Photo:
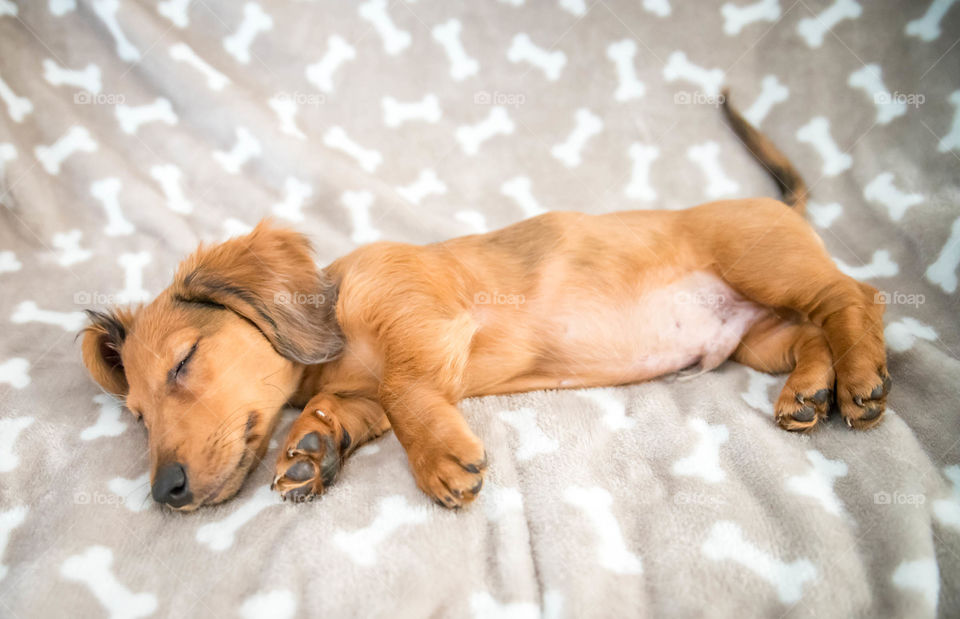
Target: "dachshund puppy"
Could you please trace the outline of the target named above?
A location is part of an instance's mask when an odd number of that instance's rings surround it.
[[[171,285],[146,307],[91,313],[82,344],[83,360],[96,383],[121,398],[148,429],[153,498],[180,511],[223,501],[236,493],[249,470],[264,454],[284,405],[303,407],[279,453],[274,486],[286,498],[301,500],[320,494],[333,482],[345,458],[363,443],[392,429],[404,448],[418,486],[440,504],[454,509],[472,501],[480,491],[487,462],[483,445],[458,411],[457,402],[465,397],[545,389],[623,385],[681,371],[706,372],[730,358],[762,372],[791,372],[776,405],[776,422],[786,430],[811,431],[833,407],[853,429],[866,429],[881,421],[888,390],[881,305],[874,289],[840,273],[803,215],[807,188],[788,160],[733,109],[726,108],[733,129],[780,184],[786,203],[764,198],[712,202],[683,211],[638,211],[591,215],[553,211],[494,232],[423,246],[384,242],[365,246],[318,271],[307,238],[263,222],[249,235],[199,250],[181,264]]]

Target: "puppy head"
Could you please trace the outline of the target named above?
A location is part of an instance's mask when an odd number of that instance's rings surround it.
[[[84,330],[83,359],[93,379],[107,391],[124,398],[128,408],[145,422],[148,434],[153,496],[158,501],[185,511],[224,500],[236,493],[249,470],[262,457],[283,405],[296,391],[304,366],[334,359],[343,347],[335,316],[336,287],[316,268],[308,241],[298,234],[262,223],[251,234],[208,248],[201,248],[181,264],[172,284],[146,307],[89,313],[91,324]]]

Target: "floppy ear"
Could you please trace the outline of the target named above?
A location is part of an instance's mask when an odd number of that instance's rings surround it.
[[[125,396],[128,390],[128,385],[120,354],[120,350],[128,332],[134,321],[137,310],[125,308],[120,308],[102,312],[86,310],[91,323],[83,329],[82,354],[83,360],[92,378],[108,392],[118,396]]]
[[[305,364],[314,364],[332,360],[342,351],[343,339],[335,314],[337,287],[316,266],[311,245],[306,237],[290,230],[275,228],[265,219],[249,235],[229,240],[210,248],[201,248],[179,266],[171,290],[175,299],[219,304],[233,311],[253,323],[266,337],[281,356]]]

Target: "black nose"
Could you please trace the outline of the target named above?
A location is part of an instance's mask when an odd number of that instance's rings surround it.
[[[155,501],[175,507],[180,507],[186,505],[192,501],[192,493],[189,488],[187,476],[183,465],[176,462],[163,465],[157,470],[152,487],[152,495]]]

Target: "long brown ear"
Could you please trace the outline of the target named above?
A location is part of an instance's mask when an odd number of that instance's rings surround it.
[[[118,308],[104,312],[86,310],[91,323],[83,331],[82,352],[83,360],[92,378],[108,392],[122,397],[128,392],[128,385],[120,353],[124,341],[135,319],[137,309]]]
[[[314,364],[332,360],[342,351],[343,339],[335,315],[337,287],[316,266],[311,245],[305,236],[289,230],[275,228],[265,219],[249,235],[229,240],[210,248],[201,248],[180,265],[171,288],[174,298],[189,301],[215,303],[226,307],[252,322],[267,338],[279,354],[286,358],[305,364]]]

